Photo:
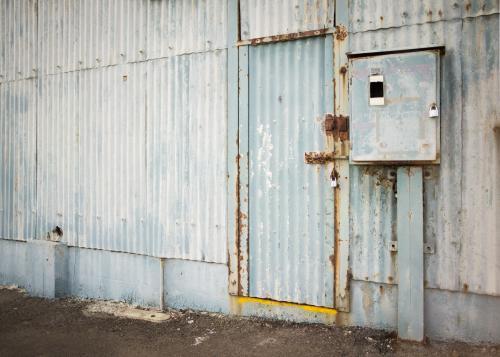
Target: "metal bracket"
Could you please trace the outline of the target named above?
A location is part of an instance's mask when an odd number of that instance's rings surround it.
[[[343,141],[348,139],[349,135],[349,116],[338,115],[334,115],[329,113],[325,115],[324,126],[326,135],[332,135],[335,139],[339,139]]]
[[[333,152],[306,152],[305,151],[304,156],[305,163],[310,164],[324,164],[328,162],[333,162],[335,159],[335,153]]]

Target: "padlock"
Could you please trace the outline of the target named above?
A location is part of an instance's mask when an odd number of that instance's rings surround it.
[[[430,107],[429,112],[429,117],[431,118],[440,116],[439,115],[439,113],[437,105],[434,102]]]

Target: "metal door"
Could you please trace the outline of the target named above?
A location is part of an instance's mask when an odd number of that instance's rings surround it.
[[[248,161],[249,296],[313,305],[332,307],[334,303],[334,214],[333,190],[330,185],[331,165],[307,165],[304,160],[304,153],[312,151],[324,152],[328,149],[323,124],[324,113],[333,112],[333,40],[331,35],[252,46],[248,50],[248,89],[241,93],[247,93],[248,107]]]

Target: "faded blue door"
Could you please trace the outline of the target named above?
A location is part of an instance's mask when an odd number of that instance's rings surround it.
[[[327,150],[326,137],[322,125],[324,114],[333,111],[333,59],[332,36],[325,36],[249,47],[248,54],[248,115],[249,179],[249,296],[313,305],[333,307],[334,272],[332,264],[334,253],[334,243],[333,191],[330,185],[330,165],[309,165],[304,162],[304,152]]]

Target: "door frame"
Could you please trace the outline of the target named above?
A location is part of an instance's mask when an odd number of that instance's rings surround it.
[[[348,115],[347,66],[348,34],[347,30],[348,12],[348,0],[335,0],[335,28],[274,37],[265,41],[261,40],[240,42],[240,25],[239,0],[229,0],[228,6],[227,93],[228,116],[227,137],[227,213],[228,273],[229,295],[249,296],[249,224],[248,220],[249,204],[248,189],[249,149],[248,136],[239,134],[248,133],[249,122],[248,91],[249,46],[308,37],[324,36],[333,33],[333,47],[334,97],[334,115]],[[349,232],[349,168],[348,141],[337,139],[331,141],[331,151],[335,152],[334,170],[338,173],[338,184],[334,192],[334,255],[333,259],[334,271],[334,307],[340,311],[350,311],[350,305]]]

